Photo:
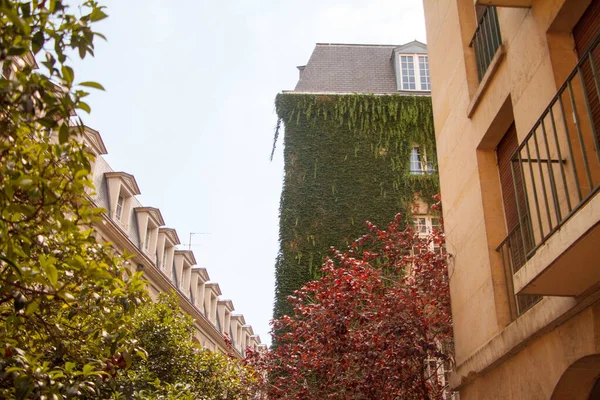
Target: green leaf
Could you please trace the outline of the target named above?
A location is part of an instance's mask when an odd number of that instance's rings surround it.
[[[24,55],[27,51],[28,50],[24,47],[12,47],[8,49],[7,55],[12,56],[20,56]]]
[[[75,367],[75,363],[71,362],[66,362],[65,365],[65,371],[69,373],[71,373]]]
[[[85,364],[83,368],[83,375],[87,377],[88,376],[93,373],[95,369],[93,365],[91,364]]]
[[[48,280],[52,286],[56,286],[58,282],[58,273],[56,267],[52,264],[47,264],[43,266],[44,271]]]
[[[66,143],[69,137],[69,128],[67,123],[63,123],[60,128],[59,131],[59,142],[62,144]]]
[[[86,103],[82,101],[78,103],[77,108],[81,109],[87,112],[88,114],[91,113],[91,109],[89,105]]]
[[[40,30],[34,34],[31,41],[32,45],[32,51],[34,55],[38,53],[42,48],[45,42],[43,31]]]
[[[41,302],[41,298],[37,298],[28,304],[25,313],[27,315],[31,315],[35,313],[39,307]]]
[[[8,18],[15,26],[16,28],[22,32],[23,36],[27,36],[30,34],[30,30],[31,30],[30,26],[24,23],[24,22],[18,15],[14,10],[4,7],[3,12]]]
[[[105,91],[105,88],[100,84],[96,82],[90,81],[85,81],[87,82],[82,82],[78,84],[81,86],[82,86],[94,88],[100,90]]]
[[[108,17],[109,16],[100,9],[101,8],[95,8],[90,15],[90,21],[95,22],[99,21]]]
[[[68,66],[64,65],[61,68],[62,76],[63,78],[69,85],[72,84],[72,83],[74,79],[74,72],[72,68]]]

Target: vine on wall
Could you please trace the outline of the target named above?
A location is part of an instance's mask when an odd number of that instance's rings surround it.
[[[409,156],[414,145],[418,145],[435,170],[437,166],[431,99],[426,96],[388,95],[382,96],[361,94],[343,95],[321,95],[294,93],[284,93],[277,96],[275,104],[278,118],[275,141],[282,123],[285,127],[284,148],[285,175],[280,207],[280,250],[276,264],[276,293],[274,314],[276,318],[292,311],[286,298],[305,283],[318,277],[321,265],[331,246],[342,249],[365,232],[364,222],[368,220],[376,224],[384,224],[398,213],[410,215],[410,206],[416,192],[426,201],[439,191],[438,175],[410,175],[409,170]]]

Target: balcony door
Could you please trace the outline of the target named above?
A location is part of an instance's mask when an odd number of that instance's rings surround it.
[[[505,217],[513,268],[513,274],[525,263],[527,254],[531,247],[529,217],[527,211],[521,164],[518,157],[513,157],[519,146],[516,128],[513,122],[496,148],[496,151]]]

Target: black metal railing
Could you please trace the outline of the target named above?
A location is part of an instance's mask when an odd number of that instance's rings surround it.
[[[476,60],[479,81],[481,81],[502,41],[498,20],[496,7],[487,6],[479,19],[478,24],[473,37],[470,43],[470,47],[474,49]]]
[[[584,54],[572,72],[511,158],[511,168],[519,222],[497,249],[502,255],[507,278],[507,287],[511,298],[514,294],[512,287],[512,275],[517,272],[550,237],[600,189],[600,153],[599,149],[600,129],[600,76],[598,68],[600,57],[600,35]],[[519,315],[526,310],[515,301],[515,315]]]

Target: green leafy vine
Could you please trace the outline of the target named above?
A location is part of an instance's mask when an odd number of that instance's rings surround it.
[[[430,201],[431,196],[439,192],[438,174],[412,175],[409,170],[410,151],[417,145],[435,171],[437,164],[431,98],[424,96],[351,94],[353,95],[322,95],[295,93],[282,93],[277,96],[275,103],[278,120],[273,150],[276,144],[282,122],[285,128],[284,143],[285,176],[280,206],[280,250],[276,264],[276,294],[274,316],[278,317],[290,311],[286,297],[309,281],[319,276],[321,263],[332,246],[342,249],[364,233],[364,221],[368,220],[376,224],[384,224],[400,212],[409,217],[415,193],[419,193],[425,201]]]

